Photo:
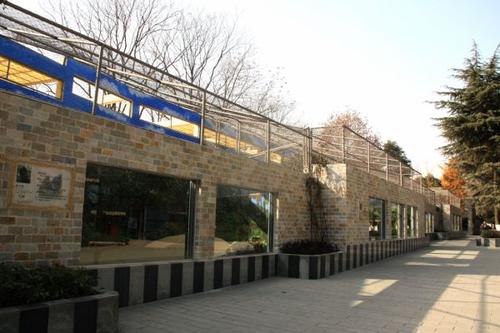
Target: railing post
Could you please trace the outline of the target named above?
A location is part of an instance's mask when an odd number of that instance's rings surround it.
[[[270,120],[267,120],[266,143],[266,162],[269,164],[271,161],[271,150],[270,152],[271,146],[271,129]]]
[[[203,91],[202,99],[201,114],[201,119],[199,133],[200,145],[203,145],[204,143],[205,122],[206,114],[206,93],[207,92]]]
[[[237,123],[237,154],[240,154],[240,150],[241,136],[241,124],[239,120]]]
[[[308,134],[309,135],[308,140],[309,144],[308,149],[309,149],[308,154],[308,166],[310,171],[312,167],[313,153],[313,131],[310,127],[309,129]]]
[[[399,165],[399,170],[400,178],[399,183],[400,181],[400,186],[403,186],[403,179],[402,166],[402,162],[400,162]]]
[[[386,175],[386,180],[389,180],[389,170],[388,155],[389,154],[385,153],[385,159]]]
[[[346,163],[346,153],[345,136],[345,126],[342,126],[342,136],[341,134],[342,142],[342,157],[343,163]]]
[[[370,142],[367,142],[367,172],[370,173]]]
[[[304,128],[303,131],[303,169],[306,173],[310,172],[309,163],[309,141],[308,137],[309,133],[309,128]]]
[[[220,123],[218,120],[216,123],[216,130],[215,141],[216,145],[219,145],[220,139]]]
[[[95,115],[96,113],[98,99],[99,85],[101,71],[102,65],[102,60],[104,48],[101,44],[100,48],[98,61],[96,69],[96,74],[94,86],[94,95],[92,107],[92,115]]]

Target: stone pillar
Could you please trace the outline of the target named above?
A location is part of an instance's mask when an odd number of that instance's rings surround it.
[[[196,199],[195,228],[194,232],[193,259],[209,258],[214,256],[214,252],[215,224],[216,223],[215,216],[217,193],[217,188],[216,184],[211,184],[203,180],[197,190]]]

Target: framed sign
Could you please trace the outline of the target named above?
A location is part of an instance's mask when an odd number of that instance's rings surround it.
[[[47,209],[70,209],[72,202],[73,183],[74,177],[73,170],[69,168],[35,162],[17,161],[12,161],[12,172],[9,190],[9,202],[11,206]]]

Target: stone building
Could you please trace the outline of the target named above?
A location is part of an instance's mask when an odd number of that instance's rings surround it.
[[[0,250],[0,261],[17,261],[32,264],[58,262],[69,265],[117,265],[165,261],[201,260],[245,254],[277,252],[284,242],[311,238],[311,200],[306,180],[315,176],[321,185],[320,204],[315,207],[317,215],[321,215],[327,240],[342,246],[376,240],[417,238],[433,231],[438,212],[430,190],[422,187],[420,174],[346,128],[334,141],[325,141],[321,134],[280,124],[171,76],[162,89],[155,90],[135,72],[115,69],[109,60],[72,52],[80,40],[106,47],[67,29],[66,34],[74,37],[46,46],[51,52],[66,50],[61,62],[26,46],[30,41],[14,31],[0,37]],[[449,203],[440,207],[444,229],[452,230],[460,210]],[[62,30],[46,20],[37,19],[51,31]],[[316,156],[322,156],[324,163],[313,165]],[[5,16],[20,14],[8,8]],[[133,58],[138,68],[148,66]],[[40,47],[42,41],[31,40],[31,44]],[[368,148],[363,154],[358,143]],[[309,170],[320,170],[311,176]]]

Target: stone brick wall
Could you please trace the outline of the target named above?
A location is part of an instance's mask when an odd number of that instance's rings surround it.
[[[0,91],[0,261],[46,262],[56,261],[68,264],[79,264],[86,165],[90,162],[196,180],[200,183],[196,202],[194,258],[210,257],[213,252],[213,241],[215,230],[216,189],[218,184],[232,185],[276,193],[275,232],[275,249],[283,241],[309,237],[305,179],[303,173],[285,165],[268,164],[225,152],[219,149],[181,141],[164,135],[104,119],[80,112],[61,108]],[[75,179],[72,206],[69,210],[17,209],[7,205],[7,192],[11,181],[10,176],[13,160],[37,161],[57,166],[69,167],[74,171]]]
[[[386,239],[391,239],[391,223],[390,208],[392,203],[402,204],[417,207],[418,212],[417,225],[415,237],[422,237],[425,232],[425,223],[424,216],[426,200],[422,194],[400,186],[358,169],[350,165],[340,164],[332,164],[324,168],[319,176],[320,181],[324,186],[322,193],[325,209],[328,228],[328,238],[340,245],[362,243],[369,240],[368,229],[369,213],[368,206],[370,197],[386,200]]]
[[[440,205],[442,212],[442,217],[441,226],[444,231],[452,231],[452,220],[454,215],[462,216],[462,212],[460,208],[449,204],[444,203]],[[460,219],[460,230],[462,230],[462,225]]]

